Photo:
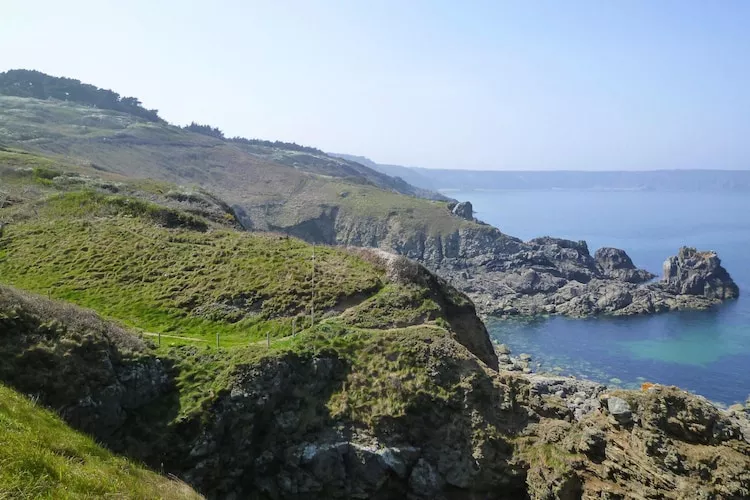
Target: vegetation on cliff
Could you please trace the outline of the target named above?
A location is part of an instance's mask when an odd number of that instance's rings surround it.
[[[65,175],[63,165],[52,168],[41,162],[30,170],[0,166],[0,179],[7,180],[6,197],[13,200],[0,214],[7,224],[0,239],[0,275],[5,283],[89,307],[149,334],[170,334],[167,344],[183,340],[208,346],[218,337],[222,346],[243,344],[271,338],[282,338],[309,327],[314,313],[319,320],[330,321],[346,310],[361,304],[355,320],[346,320],[348,325],[366,328],[387,323],[383,308],[371,304],[382,302],[383,297],[422,295],[421,303],[401,302],[388,313],[412,318],[408,321],[392,319],[391,324],[410,325],[446,320],[446,309],[456,302],[456,297],[430,298],[428,283],[397,283],[387,277],[388,265],[364,252],[357,253],[324,246],[315,248],[297,239],[281,235],[237,231],[233,227],[231,213],[212,219],[192,206],[190,197],[179,203],[169,196],[176,188],[162,185],[163,196],[143,190],[140,182],[121,184],[113,194],[112,187],[100,179],[90,178],[85,183],[71,182],[82,178]],[[34,158],[6,151],[6,158],[22,157],[27,165]],[[460,306],[474,311],[468,302]]]

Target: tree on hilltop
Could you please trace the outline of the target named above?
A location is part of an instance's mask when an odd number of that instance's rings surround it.
[[[199,124],[195,122],[191,122],[191,124],[183,127],[182,128],[189,131],[213,137],[219,139],[225,139],[224,134],[218,127],[214,127],[207,125]]]

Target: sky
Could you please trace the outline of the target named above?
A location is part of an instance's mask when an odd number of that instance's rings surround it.
[[[25,68],[78,79],[140,99],[171,123],[184,124],[194,121],[220,127],[226,135],[292,141],[330,151],[367,156],[377,162],[434,168],[501,170],[636,170],[686,168],[750,169],[750,2],[739,0],[706,1],[676,0],[547,1],[335,0],[202,1],[180,0],[65,0],[0,0],[0,69]]]

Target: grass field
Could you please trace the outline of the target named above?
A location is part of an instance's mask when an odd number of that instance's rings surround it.
[[[299,316],[298,327],[303,328],[313,302],[312,247],[298,240],[273,235],[244,233],[228,230],[200,231],[164,228],[140,217],[124,214],[101,218],[59,218],[60,210],[53,199],[53,204],[41,208],[42,220],[7,226],[0,243],[0,274],[4,283],[92,308],[107,316],[148,332],[171,334],[213,341],[218,333],[225,345],[262,339],[269,331],[274,338],[291,334],[293,318]],[[382,285],[382,273],[367,263],[341,250],[319,246],[315,251],[315,306],[321,315],[350,298],[375,293]]]

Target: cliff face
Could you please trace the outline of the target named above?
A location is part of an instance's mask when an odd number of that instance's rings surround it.
[[[414,222],[402,215],[393,214],[385,218],[369,217],[359,217],[337,207],[321,210],[319,216],[291,225],[271,225],[271,229],[288,233],[306,240],[334,245],[378,248],[396,253],[418,261],[433,269],[439,269],[442,265],[454,266],[465,260],[478,259],[517,252],[524,248],[524,244],[518,239],[504,234],[498,229],[488,225],[472,222],[452,224],[444,230],[432,226],[427,222]]]

